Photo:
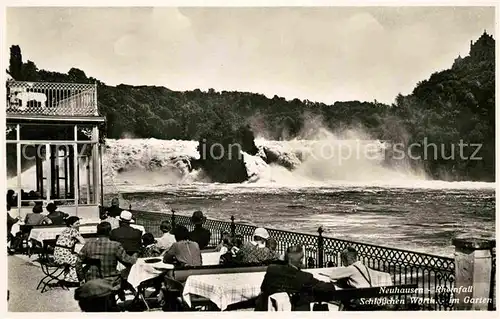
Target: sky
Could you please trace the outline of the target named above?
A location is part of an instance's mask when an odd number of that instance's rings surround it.
[[[458,55],[467,56],[471,39],[475,40],[485,31],[494,35],[495,21],[495,9],[486,7],[314,7],[235,8],[199,7],[184,8],[168,7],[75,8],[49,7],[36,8],[32,7],[16,8],[6,8],[6,60],[10,45],[20,45],[24,61],[31,60],[41,69],[66,73],[72,67],[80,68],[87,74],[111,85],[119,84],[164,86],[174,90],[208,89],[262,93],[269,97],[276,95],[289,99],[298,98],[330,104],[336,101],[356,100],[392,103],[397,93],[410,94],[417,82],[428,78],[434,72],[449,68]]]

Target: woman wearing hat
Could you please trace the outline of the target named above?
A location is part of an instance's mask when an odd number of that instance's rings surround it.
[[[270,237],[268,231],[264,228],[256,228],[253,234],[253,241],[245,243],[241,249],[239,250],[237,254],[242,263],[263,263],[268,261],[277,260],[277,256],[267,247],[266,248],[267,241]]]
[[[54,252],[54,262],[61,264],[67,264],[71,266],[70,270],[65,276],[65,281],[72,282],[79,282],[76,272],[75,266],[78,258],[78,254],[74,253],[74,245],[78,242],[81,244],[85,244],[85,240],[78,231],[78,227],[80,224],[79,218],[75,216],[71,216],[66,219],[66,223],[67,227],[58,237],[55,247]]]

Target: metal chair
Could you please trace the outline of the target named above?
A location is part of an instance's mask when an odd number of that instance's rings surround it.
[[[98,276],[98,278],[104,278],[102,274],[101,261],[99,258],[86,258],[82,260],[82,270],[83,278],[80,279],[87,281],[86,280],[86,276],[91,267],[93,266],[97,268]]]
[[[70,265],[66,264],[60,264],[55,262],[52,254],[48,248],[55,245],[56,240],[44,240],[43,247],[33,247],[32,252],[38,254],[38,261],[43,272],[45,276],[40,280],[36,288],[38,290],[41,286],[41,293],[45,292],[47,287],[58,286],[64,289],[68,289],[64,284],[62,279],[64,275],[69,269]]]
[[[33,254],[29,239],[30,233],[33,227],[34,226],[28,225],[20,225],[19,227],[19,231],[16,235],[16,236],[12,238],[11,245],[13,245],[11,252],[12,254],[17,253],[18,253],[30,256]]]
[[[182,292],[185,286],[180,282],[168,276],[164,276],[164,294],[165,302],[163,310],[166,311],[174,311],[193,310],[197,311],[202,310],[212,311],[219,310],[213,302],[208,299],[204,297],[195,295],[191,295],[191,308],[186,304],[182,297]]]

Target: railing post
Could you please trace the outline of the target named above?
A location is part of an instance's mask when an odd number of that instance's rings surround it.
[[[325,265],[323,263],[324,255],[324,240],[322,235],[323,231],[322,227],[320,226],[318,229],[319,236],[318,239],[318,262],[319,268],[321,268]]]
[[[171,224],[173,230],[175,227],[175,210],[171,210],[172,214],[171,215]]]
[[[488,305],[494,301],[490,297],[490,290],[491,288],[490,281],[495,279],[491,277],[492,271],[492,256],[491,252],[495,245],[495,239],[465,238],[456,238],[452,240],[455,247],[455,294],[454,298],[455,309],[460,310],[488,310]]]
[[[234,238],[235,236],[235,230],[236,228],[234,220],[235,220],[234,215],[232,215],[231,218],[231,226],[230,224],[231,232],[231,237]]]
[[[307,260],[307,268],[315,268],[315,261],[313,257],[308,257]]]
[[[129,211],[133,210],[132,209],[132,207],[130,203],[129,205]]]

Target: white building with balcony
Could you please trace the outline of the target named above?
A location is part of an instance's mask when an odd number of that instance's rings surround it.
[[[7,92],[6,120],[7,188],[13,196],[11,204],[11,216],[23,217],[32,210],[35,203],[42,203],[44,207],[48,202],[55,202],[61,211],[87,219],[98,219],[99,205],[102,205],[102,189],[100,132],[106,119],[99,115],[97,104],[97,86],[93,84],[35,82],[25,82],[8,79],[6,84]]]

